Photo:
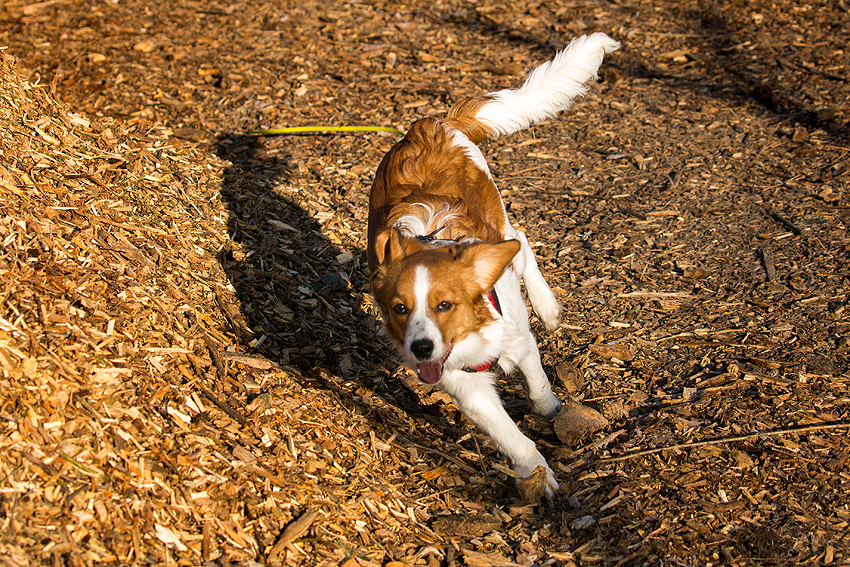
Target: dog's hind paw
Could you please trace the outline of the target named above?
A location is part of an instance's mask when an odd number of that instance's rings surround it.
[[[559,412],[562,406],[561,402],[552,394],[542,403],[536,403],[532,400],[529,400],[532,411],[536,414],[548,419],[553,419]]]

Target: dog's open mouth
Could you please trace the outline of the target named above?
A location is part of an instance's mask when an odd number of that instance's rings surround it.
[[[429,384],[436,384],[441,378],[443,370],[443,364],[450,354],[453,346],[449,344],[443,357],[439,360],[421,363],[417,365],[419,376],[422,381]]]

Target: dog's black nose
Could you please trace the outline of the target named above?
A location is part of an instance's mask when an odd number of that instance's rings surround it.
[[[415,357],[419,360],[424,360],[430,357],[434,348],[434,343],[429,339],[418,339],[420,340],[413,341],[410,348]]]

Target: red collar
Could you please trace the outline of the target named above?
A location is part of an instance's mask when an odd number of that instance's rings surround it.
[[[476,366],[464,366],[462,371],[469,372],[479,372],[495,370],[498,366],[498,358],[493,360]]]
[[[498,366],[498,357],[497,359],[474,366],[464,366],[463,370],[467,372],[479,372],[495,370]],[[494,289],[488,293],[488,298],[493,306],[501,316],[502,312],[498,297]]]

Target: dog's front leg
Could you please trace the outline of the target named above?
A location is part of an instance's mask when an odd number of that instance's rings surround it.
[[[441,387],[451,396],[456,406],[478,427],[493,439],[499,451],[510,459],[514,471],[524,478],[532,474],[538,466],[543,466],[547,472],[547,493],[550,497],[554,495],[559,486],[552,471],[532,441],[522,433],[506,411],[500,399],[494,383],[495,376],[489,372],[468,373],[460,370],[450,370],[445,372],[440,382]]]

